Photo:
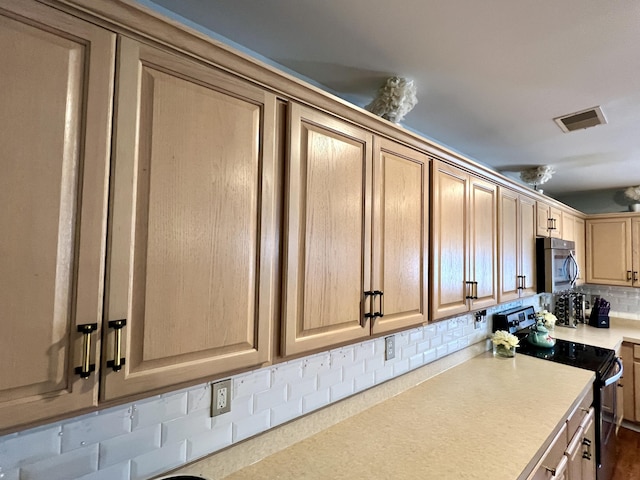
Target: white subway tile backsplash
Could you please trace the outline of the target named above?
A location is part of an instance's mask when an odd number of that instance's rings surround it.
[[[373,372],[368,372],[354,378],[354,388],[356,392],[364,390],[371,387],[375,385],[375,376]]]
[[[303,404],[302,398],[298,398],[278,406],[271,409],[271,416],[270,423],[272,427],[276,426],[291,420],[303,414],[302,404]]]
[[[162,473],[182,465],[186,462],[186,440],[175,444],[171,444],[132,459],[131,464],[131,480],[143,480]]]
[[[131,432],[132,419],[132,411],[130,406],[123,406],[90,414],[76,421],[72,421],[63,425],[62,430],[62,451],[65,452],[121,435]]]
[[[99,464],[100,469],[117,464],[151,451],[161,446],[161,424],[157,424],[146,428],[135,431],[129,434],[123,435],[106,440],[100,443],[99,448],[99,453],[100,457]]]
[[[132,423],[132,429],[134,430],[143,428],[186,415],[187,414],[188,396],[187,392],[181,392],[178,394],[159,396],[150,401],[139,402],[132,405],[131,409]]]
[[[58,456],[61,452],[61,428],[58,424],[49,428],[39,429],[33,432],[25,432],[19,435],[9,435],[5,437],[0,437],[0,467],[4,470],[9,470],[27,465],[52,457]]]
[[[325,388],[323,389],[303,397],[302,402],[303,413],[308,413],[317,409],[325,406],[330,403],[330,395],[329,388]]]
[[[288,383],[287,401],[297,400],[317,390],[317,377],[307,377],[309,378],[304,378],[296,382]]]
[[[209,411],[200,410],[190,415],[167,421],[161,424],[162,437],[161,438],[162,445],[176,444],[192,435],[202,433],[211,429],[212,423]]]
[[[130,480],[130,461],[128,461],[111,466],[82,476],[75,480]],[[2,480],[7,480],[3,478]]]
[[[203,409],[210,409],[212,392],[211,384],[203,384],[191,389],[187,393],[187,413],[191,413]],[[179,407],[183,407],[181,403]]]
[[[398,376],[409,371],[409,360],[408,358],[406,359],[397,359],[397,360],[393,365],[393,377]]]
[[[384,337],[236,375],[232,377],[231,412],[210,419],[211,385],[207,383],[163,395],[155,396],[133,403],[0,438],[0,472],[5,474],[4,480],[34,480],[39,478],[78,478],[82,480],[135,480],[152,477],[240,441],[431,362],[455,351],[480,342],[489,347],[487,339],[491,332],[491,314],[527,303],[539,307],[541,298],[536,297],[488,309],[487,321],[476,328],[473,316],[469,314],[394,334],[396,345],[396,358],[386,362]],[[640,292],[631,289],[622,293],[609,289],[606,294],[625,308],[639,310],[634,302],[640,301]],[[66,468],[64,477],[58,475]]]
[[[192,461],[208,454],[226,447],[232,444],[233,439],[232,435],[234,426],[230,423],[227,425],[204,432],[190,436],[187,440],[187,461]]]
[[[234,379],[232,390],[232,395],[241,397],[245,395],[255,393],[269,389],[271,382],[271,372],[269,368],[266,368],[249,373],[240,375]]]
[[[323,372],[318,375],[318,388],[319,390],[328,388],[334,385],[339,384],[342,380],[342,370],[339,366],[335,370],[331,370],[326,372]]]
[[[288,384],[300,382],[302,378],[302,360],[296,360],[294,361],[282,364],[272,367],[271,371],[272,379],[272,387],[283,383]]]
[[[355,394],[354,383],[353,379],[333,386],[330,389],[330,401],[334,402],[351,395]]]
[[[257,413],[285,403],[287,390],[287,384],[281,384],[276,386],[275,386],[269,390],[257,393],[254,396],[254,412]]]
[[[270,428],[270,424],[271,412],[268,410],[256,413],[250,417],[233,422],[233,442],[237,442],[243,440]]]
[[[66,453],[24,466],[21,470],[20,475],[21,480],[64,480],[75,479],[98,470],[98,444],[93,444]]]

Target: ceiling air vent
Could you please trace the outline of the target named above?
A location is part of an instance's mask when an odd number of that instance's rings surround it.
[[[553,119],[563,131],[567,133],[577,130],[584,129],[607,123],[606,119],[600,107],[599,106]]]

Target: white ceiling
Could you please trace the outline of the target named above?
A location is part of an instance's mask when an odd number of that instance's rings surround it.
[[[401,124],[472,158],[514,177],[524,166],[553,165],[557,172],[543,188],[553,196],[574,192],[618,188],[640,184],[640,4],[635,0],[482,0],[152,0],[157,4],[327,87],[336,94],[360,106],[368,104],[386,78],[396,74],[416,81],[418,103]],[[567,134],[554,123],[553,118],[600,105],[609,123]]]

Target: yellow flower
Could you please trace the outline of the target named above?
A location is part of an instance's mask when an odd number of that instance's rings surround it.
[[[498,330],[493,334],[492,338],[492,342],[496,345],[503,345],[507,347],[516,347],[520,344],[518,338],[514,335],[502,330]]]

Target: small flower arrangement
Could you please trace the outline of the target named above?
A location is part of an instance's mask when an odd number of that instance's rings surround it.
[[[503,330],[497,330],[493,335],[491,339],[493,344],[493,352],[495,356],[512,357],[515,355],[515,349],[519,344],[519,340],[515,335]]]
[[[553,329],[557,320],[556,316],[546,310],[542,310],[536,314],[536,320],[544,325],[545,328],[549,329]]]
[[[628,187],[624,192],[625,196],[626,196],[630,199],[636,201],[640,201],[640,186],[636,186],[634,187]]]

